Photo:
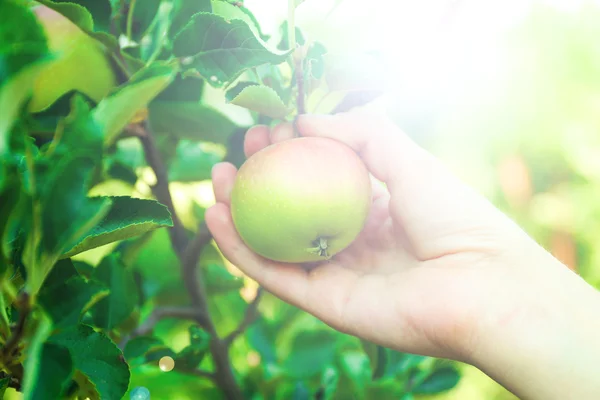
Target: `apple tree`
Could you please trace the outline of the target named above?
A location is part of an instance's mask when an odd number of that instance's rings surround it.
[[[335,113],[376,99],[382,88],[362,78],[356,63],[336,61],[318,39],[306,37],[293,20],[298,1],[290,0],[288,17],[277,33],[265,34],[251,11],[240,1],[208,0],[0,0],[0,347],[0,395],[8,399],[171,399],[406,399],[447,391],[456,385],[460,377],[455,364],[447,361],[396,352],[334,331],[309,315],[267,294],[223,258],[203,223],[203,212],[210,204],[210,170],[215,163],[226,160],[240,166],[244,161],[242,145],[245,131],[254,123],[274,124],[306,112]],[[245,111],[246,122],[240,122],[225,110]]]

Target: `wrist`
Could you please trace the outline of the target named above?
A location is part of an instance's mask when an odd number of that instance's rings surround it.
[[[597,361],[600,357],[600,295],[582,279],[545,252],[533,268],[527,268],[523,281],[508,290],[503,311],[483,323],[478,334],[479,343],[470,355],[470,362],[523,399],[585,399],[600,398],[600,383],[596,369]]]

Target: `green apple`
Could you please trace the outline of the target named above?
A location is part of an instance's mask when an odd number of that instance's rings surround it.
[[[48,39],[48,48],[54,53],[56,58],[38,75],[34,85],[33,94],[29,107],[29,111],[38,112],[47,108],[63,95],[70,91],[75,90],[85,94],[93,100],[98,101],[105,97],[116,84],[116,79],[102,44],[88,35],[66,17],[52,9],[43,5],[34,5],[32,9],[43,28]]]
[[[337,141],[325,138],[296,138],[271,145],[254,154],[243,164],[238,172],[231,197],[231,212],[236,229],[247,246],[263,257],[281,262],[298,263],[326,260],[349,246],[356,238],[364,226],[371,204],[371,185],[369,173],[362,161],[352,149]]]

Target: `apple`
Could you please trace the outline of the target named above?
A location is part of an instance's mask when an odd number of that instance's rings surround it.
[[[32,8],[47,37],[49,50],[54,53],[56,58],[40,72],[34,84],[33,94],[29,107],[29,111],[38,112],[47,108],[63,95],[73,90],[77,90],[97,102],[107,95],[116,85],[116,79],[102,44],[88,35],[66,17],[54,10],[44,5],[36,5]]]
[[[369,172],[360,158],[349,146],[331,139],[316,137],[301,137],[270,145],[248,158],[238,171],[231,196],[231,211],[234,224],[239,234],[248,247],[261,256],[276,261],[292,263],[302,263],[326,260],[348,247],[356,238],[364,226],[371,203],[371,184]]]

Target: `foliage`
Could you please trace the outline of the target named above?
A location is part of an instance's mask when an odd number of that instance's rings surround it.
[[[0,185],[0,343],[0,393],[20,391],[25,399],[114,399],[151,394],[152,398],[305,399],[382,399],[442,392],[453,388],[461,377],[451,362],[392,351],[334,331],[307,314],[264,293],[223,259],[203,224],[206,188],[212,166],[223,159],[242,163],[240,136],[254,123],[272,124],[308,111],[339,111],[359,104],[362,93],[368,101],[379,95],[381,83],[349,79],[326,62],[327,49],[318,41],[305,39],[294,23],[294,3],[278,37],[265,36],[252,12],[241,3],[221,0],[93,0],[56,1],[5,0],[0,3]],[[242,125],[222,110],[246,110],[252,122]],[[175,360],[174,371],[163,372],[164,356]],[[221,93],[217,100],[204,92]]]

